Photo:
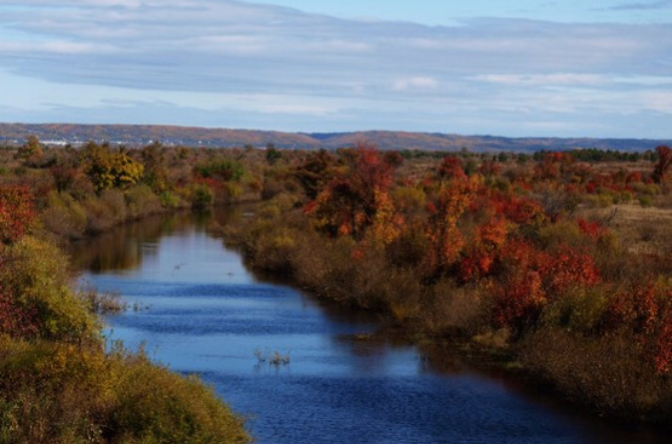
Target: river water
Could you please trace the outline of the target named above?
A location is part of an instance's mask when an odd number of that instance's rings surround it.
[[[107,337],[123,340],[131,349],[143,345],[151,357],[166,364],[176,372],[200,374],[235,411],[247,418],[247,427],[258,444],[338,444],[528,443],[551,444],[570,443],[603,444],[669,442],[664,434],[643,430],[634,430],[591,418],[527,390],[503,376],[476,370],[452,357],[426,356],[415,347],[360,339],[376,329],[375,319],[325,306],[292,288],[255,277],[243,264],[240,256],[210,234],[212,223],[225,224],[231,218],[246,217],[245,210],[240,208],[209,217],[184,214],[150,219],[122,227],[97,238],[76,244],[71,253],[76,266],[82,271],[81,280],[103,291],[120,292],[131,308],[122,314],[107,317]]]

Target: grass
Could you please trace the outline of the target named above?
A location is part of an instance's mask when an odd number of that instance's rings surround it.
[[[672,208],[650,207],[644,207],[636,203],[628,203],[602,209],[587,209],[583,211],[587,218],[606,222],[618,235],[623,247],[631,253],[640,254],[649,254],[664,251],[672,239]]]
[[[289,352],[282,354],[278,350],[271,352],[267,350],[263,352],[259,349],[254,350],[254,356],[256,357],[259,365],[266,363],[269,365],[277,367],[289,365],[291,358]]]

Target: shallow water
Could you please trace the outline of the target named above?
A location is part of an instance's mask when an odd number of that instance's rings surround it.
[[[133,308],[122,314],[108,317],[107,335],[135,348],[143,343],[150,356],[182,373],[199,373],[239,413],[248,418],[248,428],[259,444],[376,443],[593,443],[667,443],[666,435],[646,430],[632,430],[591,418],[522,388],[508,378],[480,372],[450,356],[437,364],[436,357],[423,356],[415,347],[352,339],[354,335],[375,331],[375,318],[326,307],[292,288],[260,280],[246,269],[239,255],[208,233],[210,219],[184,215],[156,218],[123,227],[98,238],[77,244],[71,252],[84,280],[104,291],[118,291]],[[244,210],[238,209],[213,216],[222,225],[231,217],[245,217]],[[272,363],[275,351],[290,363]]]

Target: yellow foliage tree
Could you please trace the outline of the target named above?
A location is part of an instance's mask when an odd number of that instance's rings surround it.
[[[84,168],[84,172],[88,175],[92,182],[96,191],[100,191],[110,188],[122,188],[127,186],[136,184],[141,178],[144,172],[144,166],[125,153],[123,149],[115,152],[111,150],[107,144],[99,145],[90,141],[83,150],[80,157]]]

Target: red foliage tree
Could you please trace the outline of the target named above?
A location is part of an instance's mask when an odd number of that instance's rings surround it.
[[[668,308],[661,317],[659,328],[655,337],[653,363],[657,372],[661,374],[668,374],[672,369],[672,310]]]
[[[598,238],[606,232],[605,228],[601,226],[598,222],[589,222],[582,218],[578,218],[577,223],[582,232],[591,238]]]
[[[590,286],[600,282],[600,274],[591,256],[568,246],[561,246],[559,250],[551,259],[547,265],[542,268],[546,275],[547,289],[550,294],[560,294],[569,287],[573,285]]]
[[[6,244],[12,243],[24,235],[26,231],[30,228],[36,216],[33,197],[28,188],[24,186],[0,185],[0,242]]]
[[[384,204],[386,213],[392,211],[387,193],[393,182],[393,167],[372,145],[361,143],[352,150],[343,152],[348,168],[341,172],[318,194],[314,204],[309,204],[306,208],[307,213],[315,215],[322,226],[333,235],[351,235],[358,239],[362,237],[367,227],[373,224],[380,207]],[[393,215],[388,215],[384,218],[389,220],[396,219]]]
[[[501,246],[506,242],[507,238],[508,229],[506,220],[500,215],[497,215],[488,220],[485,224],[476,228],[474,238],[471,244],[468,248],[469,252],[466,257],[462,259],[460,266],[460,279],[465,282],[482,277],[489,274],[495,262],[496,256]]]
[[[630,289],[618,292],[610,301],[605,324],[607,331],[624,330],[639,344],[646,360],[660,374],[666,374],[672,371],[672,288],[665,284],[653,281],[653,279],[645,279],[642,284],[636,284]]]
[[[562,173],[574,160],[572,156],[566,153],[560,152],[550,152],[545,155],[543,160],[536,165],[535,170],[535,176],[537,180],[558,180],[561,176]]]
[[[551,301],[563,296],[565,291],[573,285],[590,286],[600,283],[600,274],[591,256],[568,246],[560,246],[555,254],[540,250],[530,243],[519,239],[510,239],[500,250],[498,258],[501,286],[495,296],[494,320],[498,325],[507,326],[517,331],[534,323],[544,306]]]
[[[30,310],[20,306],[10,288],[5,288],[0,282],[0,332],[15,337],[19,337],[26,338],[35,336],[39,330],[36,321],[36,317],[35,310]],[[0,267],[3,266],[0,260]]]
[[[495,325],[510,328],[517,332],[534,323],[546,302],[546,294],[543,288],[541,275],[537,271],[527,270],[523,272],[509,277],[502,285],[498,287],[495,296],[496,303],[493,313]]]
[[[453,156],[445,156],[438,170],[438,178],[445,180],[462,180],[466,178],[466,175],[462,167],[461,159]]]

